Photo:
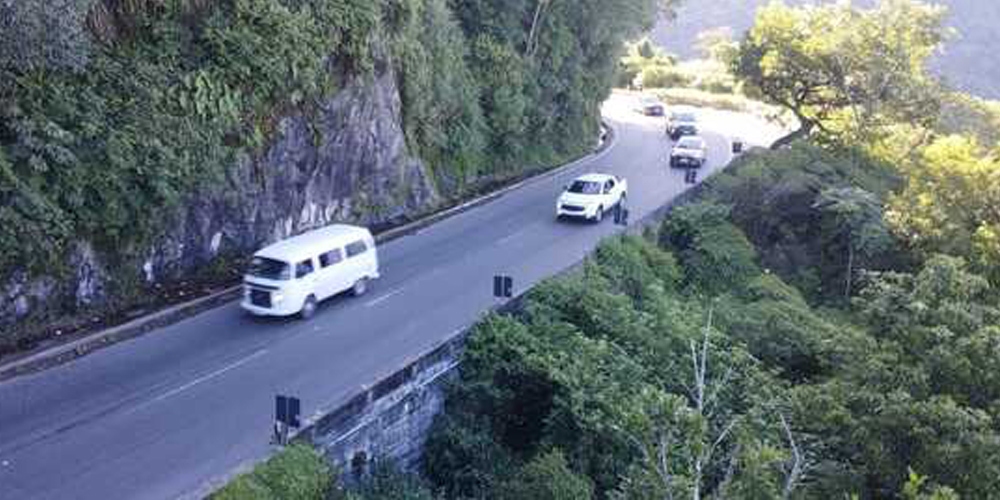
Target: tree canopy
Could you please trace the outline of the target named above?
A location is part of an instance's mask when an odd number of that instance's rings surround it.
[[[880,126],[893,121],[924,122],[936,116],[937,98],[936,85],[925,70],[927,59],[937,50],[947,34],[942,24],[945,13],[944,8],[907,0],[882,1],[873,9],[860,9],[847,2],[817,6],[793,7],[772,3],[758,10],[754,24],[740,44],[733,61],[733,71],[749,91],[760,95],[765,101],[787,108],[798,119],[799,129],[775,142],[778,147],[816,132],[862,135],[877,133]]]

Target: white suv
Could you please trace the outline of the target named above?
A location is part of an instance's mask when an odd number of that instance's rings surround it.
[[[624,204],[627,197],[627,181],[623,178],[606,174],[586,174],[574,180],[564,191],[560,196],[556,205],[556,217],[574,217],[583,218],[596,222],[600,222],[608,211],[620,204]]]

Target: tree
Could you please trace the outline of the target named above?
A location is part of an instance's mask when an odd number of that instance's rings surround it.
[[[80,71],[86,66],[91,50],[90,39],[84,23],[89,8],[95,0],[0,0],[0,72],[3,76],[0,82],[7,82],[10,74],[24,74],[39,70],[63,70]]]
[[[707,469],[721,462],[716,451],[726,441],[737,422],[737,417],[727,415],[728,409],[719,404],[719,394],[729,382],[734,369],[730,365],[721,376],[709,377],[710,337],[713,333],[711,311],[700,342],[692,338],[689,343],[692,380],[687,386],[688,399],[651,387],[644,388],[630,403],[620,407],[619,423],[614,427],[626,437],[640,455],[640,466],[634,469],[620,491],[623,496],[631,498],[636,496],[672,499],[683,497],[698,500],[702,498]]]
[[[959,496],[950,488],[937,485],[932,483],[928,483],[927,478],[916,473],[910,468],[908,481],[903,487],[902,496],[904,500],[958,500]]]
[[[515,476],[502,487],[496,496],[500,500],[587,500],[593,497],[593,486],[589,480],[574,473],[569,467],[562,453],[558,450],[551,450],[537,456],[520,470]]]
[[[699,291],[712,295],[716,295],[741,289],[751,278],[759,273],[756,250],[743,233],[728,220],[730,207],[710,202],[700,202],[677,207],[662,225],[660,231],[660,244],[674,252],[684,269],[687,283],[695,285]]]
[[[975,139],[954,135],[940,138],[924,149],[917,161],[905,169],[907,184],[901,193],[890,197],[886,217],[893,230],[916,251],[925,256],[939,252],[966,258],[996,283],[1000,283],[1000,202],[1000,152],[989,152],[980,147]]]
[[[799,128],[774,143],[771,147],[778,148],[818,131],[829,132],[838,130],[856,135],[875,134],[886,120],[924,122],[934,119],[936,104],[935,86],[925,70],[926,59],[940,46],[946,34],[942,26],[944,9],[910,0],[890,0],[871,10],[860,10],[847,3],[814,7],[788,7],[777,2],[758,10],[754,25],[740,44],[733,62],[733,72],[751,92],[759,93],[767,102],[787,108],[798,119]]]
[[[833,239],[842,241],[847,253],[846,261],[844,297],[849,298],[851,294],[856,254],[869,259],[888,249],[892,243],[892,238],[883,220],[881,204],[877,197],[869,192],[859,188],[850,187],[848,188],[830,188],[821,192],[813,207],[823,212],[831,214],[834,222],[832,235]]]
[[[727,62],[733,54],[733,52],[737,45],[733,42],[733,31],[731,27],[725,26],[706,30],[701,32],[697,35],[695,44],[704,59]]]

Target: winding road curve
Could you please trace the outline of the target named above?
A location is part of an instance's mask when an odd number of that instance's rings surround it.
[[[266,455],[275,393],[299,395],[305,415],[341,399],[476,321],[493,304],[491,278],[497,272],[512,275],[519,291],[576,263],[604,237],[619,230],[608,220],[599,225],[556,222],[553,207],[561,186],[579,174],[597,170],[624,176],[630,181],[629,206],[634,221],[655,210],[686,189],[682,173],[665,167],[670,144],[663,135],[661,119],[640,116],[633,110],[635,97],[616,93],[605,105],[604,114],[617,131],[615,144],[596,157],[585,159],[552,175],[532,181],[498,199],[381,246],[382,277],[362,298],[341,297],[323,304],[312,321],[259,320],[248,317],[233,303],[52,369],[0,383],[0,499],[158,499],[194,496],[208,483]],[[709,163],[702,175],[720,169],[730,161],[729,138],[738,135],[751,144],[763,144],[776,136],[776,129],[748,115],[705,111],[701,121],[709,147]]]

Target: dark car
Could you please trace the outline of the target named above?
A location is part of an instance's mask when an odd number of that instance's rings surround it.
[[[671,110],[668,117],[666,127],[666,133],[671,139],[675,141],[684,136],[693,135],[698,135],[699,132],[697,116],[692,109],[683,108]]]
[[[646,96],[641,99],[640,106],[642,113],[647,116],[664,116],[666,107],[660,100],[653,96]]]

